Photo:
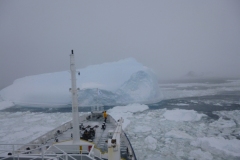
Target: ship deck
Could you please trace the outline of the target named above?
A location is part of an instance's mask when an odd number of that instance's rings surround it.
[[[112,136],[117,126],[116,121],[109,115],[103,129],[104,119],[101,113],[96,113],[94,114],[85,115],[79,117],[80,141],[81,145],[78,144],[73,146],[72,137],[73,130],[72,126],[72,122],[68,122],[47,133],[40,137],[34,140],[27,144],[23,145],[19,147],[21,145],[15,145],[15,151],[10,152],[6,152],[5,154],[0,155],[0,159],[8,159],[17,155],[22,160],[27,160],[29,156],[37,156],[38,158],[35,157],[34,159],[38,159],[40,155],[43,155],[53,157],[57,154],[69,154],[75,156],[72,154],[83,154],[88,155],[92,152],[91,148],[94,148],[94,159],[107,159],[108,145],[107,141],[112,138]],[[132,159],[133,154],[134,152],[129,141],[128,140],[124,132],[121,136],[120,154],[122,159],[128,160]],[[92,134],[93,132],[94,129],[94,134]],[[89,133],[87,134],[83,132]],[[11,153],[11,155],[8,154]]]
[[[99,149],[101,153],[105,153],[108,152],[107,141],[110,137],[111,139],[112,134],[116,128],[116,121],[110,116],[108,116],[108,117],[105,124],[105,129],[102,128],[103,122],[104,124],[104,119],[102,115],[102,113],[95,113],[90,116],[86,117],[86,119],[81,121],[79,125],[80,131],[81,141],[86,141],[94,144],[95,146],[95,148]],[[58,142],[62,142],[71,140],[72,139],[71,135],[73,131],[73,130],[71,127],[70,129],[57,135],[57,137],[54,137],[56,138],[49,141],[47,142],[51,144],[56,143],[56,139],[58,139]],[[129,158],[127,155],[127,146],[122,138],[120,151],[121,155],[121,158],[124,159],[128,160]],[[85,130],[89,131],[92,127],[93,128],[95,132],[95,136],[88,139],[84,139],[83,135]]]
[[[103,152],[107,152],[108,150],[106,141],[110,138],[109,133],[113,133],[116,127],[116,124],[112,123],[110,119],[107,119],[106,123],[105,124],[105,129],[102,129],[102,127],[104,120],[102,116],[94,116],[94,117],[81,121],[79,125],[80,131],[81,140],[84,141],[90,142],[94,144],[96,148],[100,149],[102,153]],[[55,138],[48,141],[47,140],[47,144],[51,144],[63,142],[72,140],[72,136],[73,129],[71,128],[66,131],[57,133],[57,134]],[[90,129],[93,128],[95,132],[95,136],[89,136],[89,138],[86,137],[85,139],[84,134],[85,131],[90,132]]]

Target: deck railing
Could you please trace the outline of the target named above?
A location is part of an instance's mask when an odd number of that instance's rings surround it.
[[[129,153],[128,154],[130,155],[132,160],[137,160],[134,150],[125,132],[123,131],[121,132],[125,135],[121,137],[124,139],[123,140],[127,145],[128,151]],[[114,121],[116,120],[114,119],[110,116],[109,118],[110,122],[114,123],[113,124],[118,122]]]
[[[4,145],[5,146],[11,146],[7,148],[13,148],[11,149],[0,149],[0,160],[11,160],[9,159],[16,160],[32,160],[37,159],[37,160],[41,159],[44,160],[48,159],[61,160],[89,160],[94,160],[94,155],[93,153],[94,145],[89,145],[89,144],[78,146],[80,145],[57,145],[51,146],[43,145],[40,147],[30,147],[35,149],[21,150],[15,150],[16,146],[22,145],[24,144],[0,144],[0,146]],[[36,146],[36,145],[40,146],[42,144],[27,144],[30,146]]]
[[[131,156],[132,156],[132,160],[137,160],[134,150],[130,142],[128,137],[125,132],[123,132],[125,136],[123,136],[127,138],[125,139],[124,139],[127,144],[128,144],[128,152],[133,152],[128,154]],[[127,141],[128,142],[126,142],[126,141]]]

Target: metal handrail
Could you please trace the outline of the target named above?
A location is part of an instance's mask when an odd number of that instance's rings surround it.
[[[128,137],[125,132],[123,132],[126,137],[129,144],[133,153],[134,158],[136,159],[134,160],[137,160],[134,150],[130,142]]]
[[[44,146],[45,147],[49,145],[42,145],[33,149],[27,150],[18,150],[14,151],[14,147],[14,146],[19,145],[24,145],[22,144],[0,144],[0,146],[3,145],[13,146],[12,147],[13,149],[2,149],[3,153],[12,152],[12,155],[10,155],[6,157],[2,157],[0,160],[3,160],[12,157],[19,157],[20,155],[26,157],[32,157],[32,159],[30,160],[33,160],[37,158],[40,158],[45,159],[43,158],[52,159],[55,157],[57,157],[61,159],[67,159],[69,157],[71,157],[71,159],[76,160],[76,158],[72,157],[72,155],[77,156],[82,156],[87,157],[90,159],[94,160],[91,155],[92,155],[94,147],[94,145],[93,144],[90,150],[71,150],[74,152],[72,153],[77,152],[74,154],[71,154],[71,155],[65,152],[61,147],[57,146],[50,146],[47,150],[43,150]],[[61,153],[60,155],[60,157],[58,153],[57,155],[53,150],[53,154],[49,154],[49,152],[54,148]],[[28,144],[28,146],[36,146],[41,144]],[[40,149],[41,149],[41,152],[37,153],[34,154],[33,152]],[[66,158],[63,158],[61,156],[64,156],[62,155],[67,156]],[[68,145],[59,145],[62,146],[67,147]],[[71,146],[80,146],[78,145],[69,145]],[[84,146],[90,146],[87,144],[85,145],[81,145]],[[31,152],[33,153],[31,154],[27,154]]]
[[[124,131],[122,131],[124,134],[126,138],[133,153],[134,159],[137,160],[134,150],[132,146],[128,137]],[[110,122],[111,120],[114,121],[116,123],[117,123],[115,119],[114,118],[110,116]]]

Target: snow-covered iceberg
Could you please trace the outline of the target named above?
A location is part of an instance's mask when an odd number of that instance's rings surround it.
[[[95,65],[89,66],[83,69],[79,69],[81,75],[77,77],[77,85],[80,89],[79,94],[79,104],[82,106],[93,106],[97,104],[102,105],[110,105],[125,104],[139,102],[150,102],[159,100],[159,90],[157,78],[151,69],[144,66],[131,57],[117,62],[106,63],[99,65]],[[13,84],[0,91],[0,95],[3,100],[13,102],[16,104],[21,104],[27,106],[63,106],[71,103],[71,96],[69,90],[70,86],[71,88],[70,74],[67,70],[66,71],[58,72],[25,77],[15,80]]]

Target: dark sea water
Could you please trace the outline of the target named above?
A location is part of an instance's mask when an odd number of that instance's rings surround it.
[[[213,94],[201,96],[188,96],[181,98],[171,98],[162,100],[156,103],[152,103],[148,104],[150,110],[159,109],[163,109],[165,108],[170,110],[175,109],[179,109],[194,110],[206,114],[210,117],[216,119],[219,117],[212,112],[215,111],[220,111],[227,110],[225,111],[236,110],[240,110],[240,91],[232,89],[232,88],[236,87],[236,84],[228,85],[231,84],[231,80],[223,79],[201,79],[199,80],[194,80],[174,81],[163,84],[163,90],[165,86],[166,87],[179,91],[183,90],[188,91],[195,91],[197,92],[201,90],[218,90],[219,86],[229,88],[224,90],[217,92]],[[51,113],[60,112],[60,113],[67,112],[72,112],[71,104],[64,106],[59,107],[61,108],[53,107],[29,107],[17,105],[0,111],[1,112],[26,112],[24,111],[35,112]],[[79,112],[90,112],[92,108],[88,107],[79,107]],[[104,110],[107,110],[115,106],[104,106]]]
[[[240,110],[240,92],[226,92],[218,95],[199,96],[197,97],[190,97],[171,99],[163,100],[159,102],[151,104],[146,104],[148,105],[150,110],[160,109],[164,109],[165,108],[170,110],[175,109],[179,109],[194,110],[207,115],[212,118],[217,119],[219,117],[215,114],[213,114],[213,111],[220,111],[227,110],[225,111],[236,110]],[[50,108],[30,107],[26,107],[17,105],[3,110],[0,112],[23,112],[27,111],[32,112],[55,113],[58,112],[71,112],[72,110],[71,105],[66,106],[59,108],[53,107],[55,108]],[[88,107],[79,107],[79,111],[82,112],[90,112],[92,108]],[[115,106],[104,106],[104,110],[107,110],[114,107]]]
[[[238,92],[234,94],[216,95],[205,96],[195,97],[190,97],[175,99],[163,100],[157,103],[153,104],[149,104],[149,109],[161,109],[165,108],[170,109],[174,109],[178,108],[179,109],[194,110],[208,115],[209,117],[218,119],[218,115],[212,114],[213,111],[220,111],[227,110],[225,111],[236,110],[240,110],[240,106],[239,102],[240,98],[239,92]]]

